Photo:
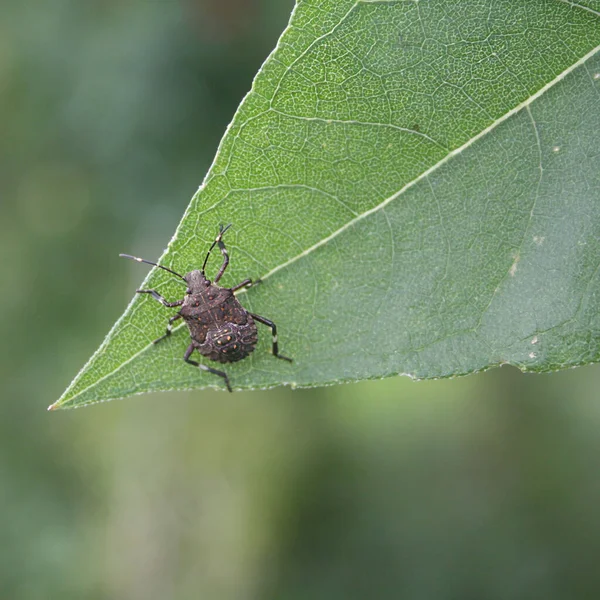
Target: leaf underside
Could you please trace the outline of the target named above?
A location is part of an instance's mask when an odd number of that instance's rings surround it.
[[[182,273],[199,267],[220,223],[234,223],[226,238],[232,261],[220,284],[229,287],[248,277],[263,279],[263,284],[238,296],[247,308],[277,322],[281,352],[295,358],[293,365],[272,358],[269,329],[261,328],[258,349],[247,359],[225,367],[235,389],[265,388],[277,385],[310,386],[403,374],[416,378],[435,378],[466,374],[509,362],[526,371],[542,372],[599,361],[600,349],[600,143],[600,2],[493,0],[466,3],[455,0],[408,1],[300,0],[274,52],[262,67],[220,145],[215,161],[160,262]],[[150,343],[164,332],[167,318],[176,312],[145,296],[136,296],[92,358],[54,407],[71,407],[149,391],[223,387],[222,379],[188,366],[181,360],[190,338],[184,326],[158,346]],[[175,301],[183,290],[168,274],[155,268],[143,284]],[[213,277],[221,261],[218,253],[209,262],[208,275]]]

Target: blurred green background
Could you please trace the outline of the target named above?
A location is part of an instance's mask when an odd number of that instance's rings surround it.
[[[8,0],[0,8],[0,351],[0,599],[322,599],[395,598],[418,599],[554,599],[599,597],[600,503],[600,369],[593,366],[547,376],[526,376],[507,368],[458,380],[416,383],[403,378],[303,391],[280,390],[233,394],[202,392],[145,396],[70,412],[46,413],[122,312],[146,271],[118,258],[119,251],[158,258],[207,170],[226,126],[289,17],[293,0]]]

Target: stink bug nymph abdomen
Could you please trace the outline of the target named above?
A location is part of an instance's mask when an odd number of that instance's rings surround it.
[[[155,290],[136,290],[137,292],[150,294],[166,307],[181,307],[177,313],[169,319],[165,334],[153,342],[156,344],[171,335],[172,325],[176,320],[183,318],[189,329],[191,340],[183,358],[186,362],[223,378],[228,390],[232,392],[227,373],[189,359],[195,349],[211,360],[222,363],[236,362],[245,358],[255,349],[258,338],[256,322],[266,325],[272,329],[272,352],[275,357],[291,362],[290,358],[280,355],[278,351],[277,329],[274,323],[268,319],[247,311],[235,296],[236,290],[252,287],[252,279],[247,279],[232,288],[224,288],[217,285],[229,262],[229,257],[222,237],[231,225],[220,227],[219,234],[209,249],[201,270],[195,270],[182,276],[168,268],[143,259],[124,254],[120,256],[153,265],[165,270],[184,280],[187,285],[185,297],[180,301],[169,302]],[[205,277],[205,269],[210,255],[215,246],[219,246],[224,261],[213,283]]]

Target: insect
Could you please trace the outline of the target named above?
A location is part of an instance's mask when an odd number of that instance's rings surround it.
[[[194,350],[214,361],[222,363],[238,362],[248,356],[256,347],[258,336],[256,322],[266,325],[272,330],[272,352],[275,357],[291,362],[293,360],[278,353],[277,327],[271,320],[248,311],[244,308],[234,294],[238,290],[250,287],[261,282],[247,279],[231,288],[217,286],[229,263],[229,256],[222,238],[231,225],[220,226],[218,235],[208,251],[201,270],[194,270],[183,276],[168,268],[144,259],[125,254],[119,256],[158,267],[175,275],[184,281],[187,286],[185,298],[170,303],[154,289],[139,289],[135,291],[140,294],[148,294],[168,308],[181,307],[177,313],[169,319],[165,334],[152,342],[157,344],[171,335],[173,322],[183,318],[190,332],[191,342],[182,358],[189,364],[219,376],[223,378],[228,390],[232,391],[228,376],[225,372],[194,361],[190,358]],[[205,271],[209,257],[217,245],[223,257],[223,262],[213,282],[206,278]]]

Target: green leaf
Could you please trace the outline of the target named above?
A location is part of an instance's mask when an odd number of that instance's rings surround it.
[[[221,283],[229,287],[250,276],[265,283],[238,296],[246,307],[277,322],[281,351],[296,360],[292,366],[270,355],[270,331],[261,327],[258,349],[247,359],[225,367],[236,389],[264,388],[277,385],[310,386],[403,374],[416,378],[449,377],[508,363],[528,371],[548,371],[600,360],[600,2],[492,0],[465,3],[454,0],[300,0],[277,47],[261,69],[223,139],[214,162],[160,262],[182,273],[199,267],[220,223],[234,223],[226,237],[232,261]],[[219,378],[185,365],[181,358],[190,339],[184,326],[156,347],[150,342],[163,333],[168,316],[174,314],[147,296],[136,296],[95,354],[54,407],[69,407],[150,391],[224,386]],[[154,269],[142,286],[155,288],[169,299],[181,298],[183,289],[167,273]],[[209,262],[209,275],[219,269],[219,253]]]

